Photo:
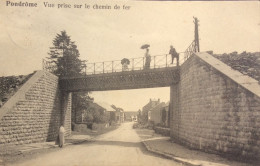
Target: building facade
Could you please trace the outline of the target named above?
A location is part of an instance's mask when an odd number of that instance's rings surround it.
[[[143,121],[148,122],[149,118],[150,118],[149,111],[154,107],[160,103],[160,99],[156,100],[157,99],[150,99],[150,100],[144,107],[143,105],[142,111],[142,115]]]
[[[164,107],[166,106],[165,102],[161,102],[151,109],[150,110],[148,114],[149,115],[148,120],[156,125],[161,124],[162,122],[162,118]]]

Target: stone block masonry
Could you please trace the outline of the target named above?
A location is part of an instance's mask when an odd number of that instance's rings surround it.
[[[64,125],[65,131],[66,131],[65,136],[69,136],[71,133],[71,116],[72,100],[72,93],[66,92],[62,92],[62,96],[61,107],[62,105],[61,111],[62,109],[61,116],[62,122],[60,122]]]
[[[246,88],[210,65],[200,58],[199,55],[192,55],[181,67],[180,78],[180,82],[171,86],[171,98],[170,111],[171,120],[170,124],[171,128],[171,138],[174,140],[193,148],[215,153],[245,158],[257,159],[260,155],[260,97],[254,92],[250,91],[250,88]]]
[[[19,91],[6,102],[0,110],[0,145],[13,144],[17,145],[22,144],[55,140],[57,136],[60,124],[64,123],[66,131],[68,136],[71,132],[70,125],[71,94],[69,93],[64,94],[59,90],[58,81],[58,77],[52,74],[45,71],[38,71],[18,90]]]

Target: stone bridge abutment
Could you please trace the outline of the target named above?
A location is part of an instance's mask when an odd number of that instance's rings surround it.
[[[260,87],[257,81],[238,72],[233,70],[229,67],[210,55],[205,53],[199,53],[191,56],[180,68],[180,80],[177,84],[171,85],[170,92],[170,118],[171,138],[175,141],[195,149],[199,149],[204,151],[227,155],[232,155],[253,158],[258,158],[260,154]]]
[[[71,94],[66,92],[62,92],[59,88],[58,83],[58,77],[48,72],[44,71],[37,71],[4,105],[0,108],[0,146],[5,145],[16,145],[55,140],[57,136],[60,125],[64,123],[68,136],[70,133],[70,122],[71,98]]]

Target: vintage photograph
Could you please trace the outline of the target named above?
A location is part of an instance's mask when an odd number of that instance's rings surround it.
[[[71,0],[1,0],[0,5],[0,158],[0,166],[156,166],[255,166],[260,165],[260,7],[259,1],[169,1]]]

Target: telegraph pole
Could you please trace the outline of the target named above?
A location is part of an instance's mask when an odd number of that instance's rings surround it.
[[[193,21],[195,25],[195,37],[194,42],[195,40],[195,45],[196,49],[195,47],[195,52],[200,52],[199,39],[198,26],[200,25],[198,23],[199,21],[197,17],[193,17],[194,19],[194,21]]]

